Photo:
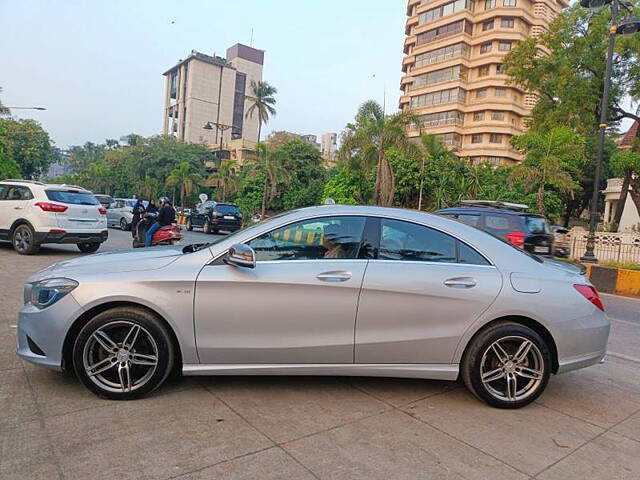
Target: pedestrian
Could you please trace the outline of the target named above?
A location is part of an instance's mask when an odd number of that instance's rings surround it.
[[[131,228],[132,236],[135,237],[136,235],[136,229],[141,217],[145,210],[144,202],[142,198],[138,198],[136,202],[133,207],[133,216],[131,224]]]
[[[150,227],[146,234],[145,243],[145,247],[151,246],[153,239],[153,234],[161,227],[173,224],[176,218],[176,213],[174,208],[167,197],[162,197],[159,199],[161,206],[158,215],[157,221]]]

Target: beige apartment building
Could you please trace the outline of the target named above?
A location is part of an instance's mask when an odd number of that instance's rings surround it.
[[[474,163],[513,164],[522,160],[522,155],[511,146],[509,137],[525,132],[524,121],[535,105],[536,97],[509,83],[502,69],[503,58],[519,42],[531,37],[537,37],[546,32],[550,23],[569,2],[565,0],[409,0],[407,9],[406,36],[404,44],[403,76],[401,82],[400,109],[411,110],[422,120],[408,131],[409,137],[418,137],[421,132],[439,135],[460,157],[469,157]]]
[[[165,72],[164,134],[176,136],[180,141],[204,144],[213,151],[222,150],[222,158],[230,158],[242,164],[254,151],[258,138],[258,116],[247,117],[246,113],[251,104],[245,100],[245,95],[249,94],[252,81],[261,82],[265,52],[239,43],[226,50],[226,58],[215,55],[211,56],[193,50],[190,55]]]

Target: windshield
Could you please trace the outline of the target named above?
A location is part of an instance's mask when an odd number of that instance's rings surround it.
[[[527,216],[525,219],[525,224],[528,232],[532,234],[546,234],[550,233],[549,225],[547,221],[544,217],[540,217]]]
[[[50,200],[68,204],[87,205],[100,205],[97,199],[90,193],[83,193],[75,191],[47,190],[46,193],[48,199]]]
[[[217,205],[216,206],[216,210],[224,215],[237,215],[239,212],[238,208],[235,205],[219,204]]]

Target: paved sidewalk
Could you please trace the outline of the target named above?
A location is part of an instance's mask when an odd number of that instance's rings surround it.
[[[197,479],[488,479],[640,479],[640,364],[621,357],[640,357],[640,322],[634,321],[638,312],[631,300],[603,297],[614,318],[610,349],[619,355],[609,357],[607,363],[553,378],[546,393],[532,406],[516,411],[496,410],[481,404],[456,383],[417,380],[315,377],[231,377],[174,379],[149,398],[132,402],[113,402],[99,399],[84,389],[74,378],[26,364],[15,357],[15,315],[22,302],[22,283],[30,273],[76,254],[70,249],[44,249],[42,256],[22,257],[0,243],[0,479],[116,479],[174,478]]]

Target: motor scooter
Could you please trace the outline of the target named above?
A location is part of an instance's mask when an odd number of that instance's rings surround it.
[[[180,227],[175,222],[174,224],[161,227],[154,233],[151,246],[168,245],[176,245],[182,240],[183,236],[180,232]],[[145,243],[146,233],[156,220],[158,215],[155,213],[145,213],[137,224],[133,241],[133,248],[145,247]]]

